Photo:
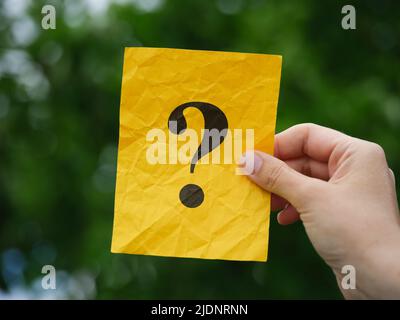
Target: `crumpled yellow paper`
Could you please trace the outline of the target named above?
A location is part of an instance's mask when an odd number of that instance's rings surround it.
[[[145,136],[151,128],[162,128],[168,136],[168,117],[177,106],[189,101],[203,101],[211,103],[222,110],[228,120],[230,129],[254,129],[254,148],[272,154],[281,71],[281,56],[271,55],[156,48],[125,48],[120,111],[120,135],[119,140],[112,252],[177,257],[233,260],[266,261],[268,249],[270,195],[253,184],[244,176],[235,174],[237,164],[197,164],[194,172],[190,174],[190,164],[149,164],[145,157],[149,144]],[[196,208],[188,208],[179,201],[179,192],[183,186],[191,183],[200,185],[204,192],[204,202]],[[200,130],[205,124],[200,110],[189,108],[184,112],[188,127]]]

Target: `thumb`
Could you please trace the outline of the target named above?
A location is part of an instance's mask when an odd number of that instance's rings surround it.
[[[304,175],[291,168],[283,161],[270,155],[259,151],[253,152],[246,152],[241,159],[240,164],[245,174],[254,182],[262,188],[285,199],[297,208],[304,206],[307,201],[314,198],[315,190],[319,184],[317,180]]]

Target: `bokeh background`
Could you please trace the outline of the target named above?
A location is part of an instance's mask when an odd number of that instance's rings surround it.
[[[110,254],[113,213],[118,133],[119,102],[124,46],[150,46],[283,54],[283,67],[277,126],[278,131],[300,122],[315,122],[381,144],[386,151],[389,164],[398,177],[400,172],[400,25],[398,1],[324,1],[314,0],[292,1],[270,0],[76,0],[58,1],[0,0],[0,298],[131,298],[337,298],[341,298],[333,275],[311,246],[300,223],[286,227],[279,226],[272,215],[270,233],[269,260],[266,264],[167,258]],[[41,267],[46,264],[54,265],[57,270],[57,291],[41,290]],[[354,4],[357,14],[357,30],[341,29],[341,9],[344,4]],[[41,24],[43,4],[53,4],[57,11],[57,30],[42,30]]]

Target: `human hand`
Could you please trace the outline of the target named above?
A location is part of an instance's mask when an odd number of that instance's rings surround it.
[[[400,298],[400,220],[395,188],[394,174],[388,167],[383,149],[377,144],[351,137],[334,130],[312,124],[300,124],[276,135],[275,144],[275,157],[258,151],[254,152],[254,170],[248,177],[262,188],[272,193],[271,210],[282,210],[278,215],[278,222],[283,225],[290,224],[300,219],[303,223],[307,234],[318,253],[332,269],[340,285],[343,275],[340,271],[345,264],[355,266],[357,289],[341,291],[346,298]],[[246,153],[243,160],[245,167],[253,156]]]

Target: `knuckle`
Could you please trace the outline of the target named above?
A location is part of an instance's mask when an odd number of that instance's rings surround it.
[[[385,152],[383,148],[378,144],[377,143],[369,142],[368,145],[368,149],[371,156],[381,159],[381,158],[385,158]]]
[[[304,123],[304,126],[308,128],[318,127],[318,125],[314,123],[310,122],[306,122],[308,123]]]
[[[295,127],[300,128],[306,130],[308,130],[315,127],[318,127],[318,125],[314,123],[308,122],[304,123],[298,124],[292,127]]]

